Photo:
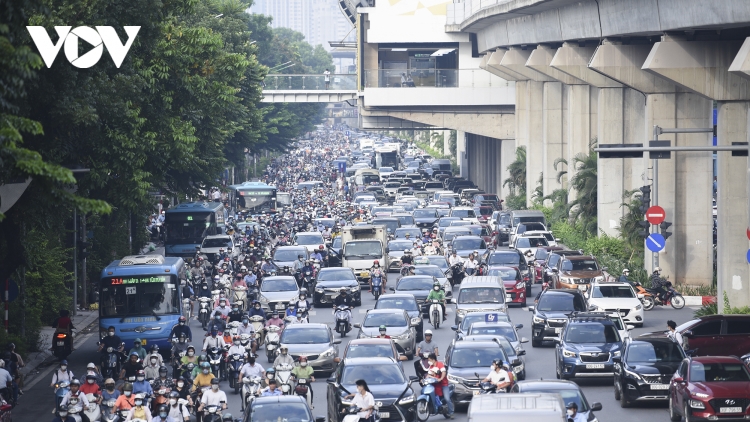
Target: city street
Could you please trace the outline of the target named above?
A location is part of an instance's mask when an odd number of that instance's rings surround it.
[[[604,409],[596,414],[600,422],[610,422],[626,420],[638,420],[643,422],[664,421],[667,417],[666,405],[656,404],[640,405],[628,410],[621,409],[619,403],[614,400],[612,383],[610,379],[598,380],[584,380],[580,382],[589,403],[601,402]],[[54,366],[41,368],[41,377],[30,381],[36,384],[25,390],[25,395],[21,397],[19,405],[13,412],[14,420],[33,422],[52,420],[52,411],[54,398],[49,384]],[[527,379],[554,378],[554,345],[532,349],[530,342],[523,345],[527,352],[526,361]],[[658,307],[646,314],[645,326],[632,331],[634,337],[641,333],[665,329],[667,320],[672,319],[679,324],[692,318],[693,309],[687,307],[681,310]],[[81,334],[89,337],[68,360],[73,373],[78,376],[85,371],[85,367],[88,362],[98,362],[96,351],[97,338],[94,334],[98,332],[96,328],[87,334]],[[313,385],[315,399],[313,412],[314,416],[326,416],[326,386],[324,377],[317,374],[316,381]],[[523,324],[520,335],[529,338],[531,314],[524,308],[510,308],[509,313],[513,322]],[[455,334],[448,324],[435,331],[434,338],[442,355]],[[354,322],[361,322],[365,311],[374,307],[374,300],[367,292],[363,292],[363,306],[354,310]],[[326,323],[330,324],[332,320],[330,307],[313,310],[310,322]],[[229,400],[229,411],[237,418],[240,414],[240,403],[238,395],[227,393]],[[195,339],[193,344],[197,346],[204,333],[197,321],[192,321],[191,326]],[[466,421],[466,409],[458,408],[455,420]],[[414,370],[412,361],[405,361],[404,365],[407,375],[414,375]],[[339,352],[343,353],[347,340],[355,337],[357,332],[355,328],[339,347]],[[449,305],[448,322],[454,319],[453,306]],[[267,367],[265,356],[261,353],[258,362]],[[228,390],[227,382],[222,382],[222,388]],[[540,286],[534,286],[534,298]],[[425,329],[430,329],[429,324],[425,320]]]

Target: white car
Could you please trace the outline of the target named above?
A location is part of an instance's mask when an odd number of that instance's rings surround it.
[[[523,235],[528,236],[542,236],[546,238],[548,243],[548,246],[558,246],[559,239],[554,237],[554,236],[551,231],[538,231],[534,230],[536,231],[528,231],[524,233],[523,234]]]
[[[316,231],[317,232],[300,232],[295,235],[292,240],[292,244],[295,246],[304,246],[308,252],[312,253],[314,250],[319,249],[319,246],[325,244],[323,237],[321,233]]]
[[[380,176],[382,178],[388,178],[395,170],[391,167],[381,167],[377,170],[379,170]]]
[[[623,321],[622,316],[618,313],[611,313],[608,315],[617,328],[620,336],[623,341],[631,336],[629,331],[636,327],[631,324],[627,324]]]
[[[451,213],[449,215],[452,217],[458,217],[465,221],[469,221],[473,224],[480,224],[473,208],[467,207],[456,207],[451,209]]]
[[[216,256],[222,248],[226,254],[232,258],[238,258],[240,251],[239,247],[235,247],[233,239],[230,235],[211,235],[206,237],[203,241],[199,251],[200,254],[205,256],[213,263]]]
[[[541,235],[528,235],[525,232],[524,234],[515,238],[513,243],[510,244],[510,247],[518,250],[525,255],[529,251],[531,251],[531,255],[534,257],[538,248],[543,247],[550,246],[547,240],[547,238]]]
[[[619,313],[626,324],[631,324],[638,327],[643,326],[644,320],[644,311],[640,300],[630,284],[619,282],[594,282],[585,293],[590,309],[594,311],[612,313]]]

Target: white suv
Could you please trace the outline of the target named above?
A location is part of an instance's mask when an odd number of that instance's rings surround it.
[[[593,282],[590,287],[584,294],[592,311],[613,313],[615,312],[619,313],[626,324],[631,324],[638,327],[643,326],[644,320],[644,311],[640,300],[630,284],[622,282]]]

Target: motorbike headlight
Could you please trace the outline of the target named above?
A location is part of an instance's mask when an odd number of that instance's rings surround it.
[[[577,354],[576,352],[565,349],[563,349],[562,352],[564,357],[573,358],[574,358],[578,355]]]
[[[322,358],[326,358],[331,357],[335,355],[335,349],[331,348],[323,352],[320,356]]]
[[[545,323],[545,319],[544,318],[540,318],[534,315],[532,319],[534,324],[543,324]]]
[[[642,309],[642,305],[641,304],[637,304],[639,305],[636,305],[635,310],[637,310],[637,311]]]
[[[413,394],[410,395],[400,400],[399,403],[401,405],[407,405],[413,403],[415,400],[415,395]]]

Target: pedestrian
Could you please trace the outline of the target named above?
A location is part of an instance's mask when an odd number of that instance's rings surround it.
[[[326,69],[324,73],[323,71],[325,84],[325,89],[328,90],[330,86],[330,73],[329,69]]]

